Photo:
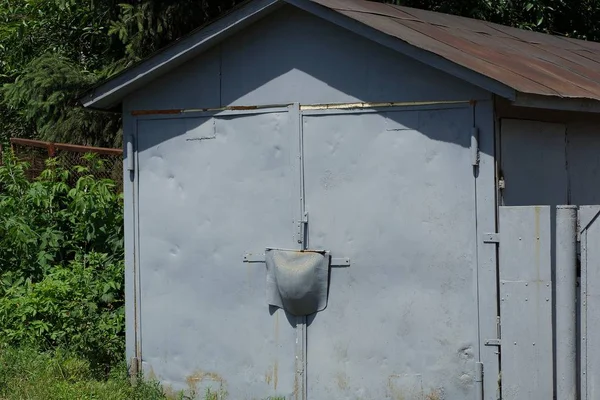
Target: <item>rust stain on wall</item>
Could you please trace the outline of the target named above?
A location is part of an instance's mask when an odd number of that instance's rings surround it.
[[[268,384],[266,385],[270,385],[273,379],[272,372],[271,368],[268,368],[265,374],[265,382]]]
[[[276,361],[274,365],[273,371],[273,375],[274,389],[277,390],[278,382],[278,361]]]
[[[341,390],[345,390],[349,389],[349,387],[348,376],[343,372],[338,372],[335,377],[336,383],[339,389]]]
[[[186,382],[191,385],[194,385],[200,382],[207,380],[215,381],[216,382],[223,383],[224,379],[219,375],[213,372],[198,371],[191,375],[186,378]]]
[[[218,388],[217,388],[220,393],[225,393],[226,385],[226,381],[218,374],[213,372],[203,371],[199,370],[190,375],[186,377],[186,381],[189,387],[192,391],[197,389],[197,385],[203,382],[213,382],[217,384]]]
[[[299,373],[295,373],[294,379],[294,383],[293,392],[292,394],[294,399],[296,400],[300,400],[299,380],[298,374]]]
[[[437,389],[436,389],[426,394],[425,399],[426,400],[441,400],[443,399],[441,390]]]
[[[274,389],[277,390],[278,382],[278,363],[276,360],[273,366],[274,367],[269,367],[265,373],[265,382],[269,385],[273,384]]]
[[[387,392],[388,398],[395,400],[439,400],[433,396],[432,398],[426,397],[423,390],[422,379],[421,375],[417,374],[393,374],[388,377],[387,384]]]

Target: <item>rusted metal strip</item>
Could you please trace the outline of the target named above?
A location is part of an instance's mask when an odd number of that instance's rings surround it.
[[[30,139],[16,138],[10,138],[11,146],[17,145],[30,147],[41,148],[46,149],[48,153],[48,156],[53,157],[55,156],[55,148],[54,143],[49,142]]]
[[[91,152],[104,155],[122,155],[122,149],[116,148],[104,148],[100,147],[86,146],[63,143],[56,143],[37,140],[18,138],[10,138],[11,145],[16,145],[46,149],[51,157],[55,156],[56,150],[64,150],[74,152],[84,153]]]
[[[330,103],[316,104],[300,105],[300,110],[316,110],[339,109],[361,109],[374,108],[397,107],[419,106],[440,105],[465,104],[473,104],[474,100],[452,100],[450,101],[428,101],[406,102],[366,102],[344,103]],[[136,110],[130,113],[134,116],[159,115],[173,115],[186,113],[203,112],[236,111],[246,111],[267,109],[288,107],[290,104],[277,104],[273,105],[230,106],[215,108],[200,108],[178,109],[146,110]]]
[[[346,103],[315,104],[313,105],[301,105],[300,110],[316,110],[339,109],[368,109],[375,108],[398,107],[420,106],[439,105],[464,104],[472,104],[474,100],[457,100],[453,101],[428,101],[406,102],[368,102]]]
[[[130,113],[134,116],[155,115],[170,115],[186,113],[203,112],[235,111],[247,111],[264,109],[288,107],[290,104],[271,104],[269,105],[239,105],[235,106],[199,108],[177,109],[146,110],[135,110]]]
[[[52,143],[49,142],[36,140],[19,138],[10,138],[10,143],[14,145],[20,145],[32,147],[41,148],[47,149]]]

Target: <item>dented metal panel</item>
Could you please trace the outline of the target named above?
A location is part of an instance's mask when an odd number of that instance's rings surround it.
[[[469,148],[473,113],[470,107],[457,108],[334,115],[305,116],[303,122],[306,208],[310,216],[308,240],[309,248],[330,250],[332,254],[346,254],[352,261],[350,268],[331,270],[330,294],[327,309],[308,320],[308,399],[418,399],[422,398],[458,400],[475,397],[478,350],[475,231],[475,188]]]
[[[294,247],[293,215],[294,161],[294,145],[288,112],[276,113],[208,118],[153,119],[138,121],[139,187],[139,224],[141,303],[141,351],[144,371],[173,390],[195,389],[200,397],[208,386],[216,393],[227,393],[230,399],[263,398],[267,396],[291,395],[294,391],[294,369],[295,323],[281,310],[269,308],[265,301],[265,264],[240,262],[247,249],[264,249],[266,244],[286,248]],[[211,140],[194,140],[203,137],[215,137]]]
[[[552,292],[551,269],[552,250],[550,220],[550,206],[536,206],[534,207],[500,207],[499,214],[500,243],[499,248],[500,300],[501,333],[502,341],[501,363],[502,377],[502,399],[507,400],[534,399],[552,399],[554,391],[553,377]]]

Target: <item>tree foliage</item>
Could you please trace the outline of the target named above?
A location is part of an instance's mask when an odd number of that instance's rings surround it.
[[[587,40],[600,40],[600,1],[594,0],[571,1],[567,0],[390,0],[385,2],[464,16],[488,21],[520,28]]]
[[[108,146],[120,145],[119,128],[121,124],[119,115],[84,110],[76,105],[77,96],[93,85],[150,54],[154,51],[185,34],[236,4],[236,0],[219,1],[169,0],[0,0],[0,85],[0,131],[5,141],[8,136],[34,137],[52,141],[61,141]]]
[[[85,111],[77,107],[76,98],[84,90],[204,24],[211,19],[235,6],[240,0],[0,0],[0,86],[0,135],[33,137],[51,140],[110,146],[120,144],[119,126],[121,122],[118,114]],[[378,0],[387,2],[481,19],[522,28],[590,40],[600,40],[600,0]]]

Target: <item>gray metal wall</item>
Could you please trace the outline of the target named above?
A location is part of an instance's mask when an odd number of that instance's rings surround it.
[[[577,400],[577,369],[576,344],[578,340],[576,331],[577,253],[576,240],[578,236],[577,228],[578,212],[577,206],[511,206],[501,206],[499,210],[499,260],[501,332],[502,399],[507,400],[530,398],[569,400]]]
[[[503,205],[511,206],[534,205],[558,205],[562,204],[587,205],[600,204],[600,147],[600,118],[593,114],[509,107],[501,104],[497,111],[500,126],[499,149],[500,168],[504,178],[506,188],[502,192]]]
[[[596,114],[512,107],[499,100],[497,110],[499,130],[498,141],[500,174],[504,181],[505,188],[500,191],[502,204],[508,206],[572,204],[581,206],[598,204],[600,200],[600,139],[599,118]],[[581,398],[594,398],[595,381],[589,378],[595,370],[594,357],[587,357],[587,348],[594,355],[595,347],[587,342],[596,329],[593,318],[588,320],[591,310],[595,305],[593,296],[588,296],[586,286],[593,283],[587,277],[594,276],[597,265],[596,260],[592,257],[594,249],[584,242],[589,239],[582,231],[581,256],[581,273],[580,290],[566,297],[559,296],[557,289],[565,283],[565,275],[560,271],[560,255],[551,253],[551,271],[555,293],[554,308],[556,312],[552,326],[555,337],[555,392],[558,399],[575,399],[573,374],[580,371]],[[568,340],[575,341],[578,333],[580,345],[576,355],[571,346],[567,350]],[[560,218],[553,215],[550,219],[552,231],[559,229]],[[582,313],[568,314],[564,310],[572,310],[576,300],[581,306]],[[551,243],[552,250],[559,251],[559,239]],[[589,222],[580,221],[582,230],[588,228]],[[560,338],[560,332],[572,334],[570,338]],[[575,275],[575,267],[563,270]],[[580,331],[575,319],[582,321]],[[590,229],[585,231],[586,235],[596,231]],[[586,332],[588,322],[592,328]],[[504,228],[500,222],[500,232]],[[505,325],[503,320],[502,327],[504,332]]]
[[[489,99],[490,95],[483,90],[399,54],[360,36],[292,7],[284,7],[191,62],[186,64],[131,96],[125,102],[125,110],[216,107],[231,105],[282,104],[297,102],[304,104],[365,101],[418,101],[472,99]]]

